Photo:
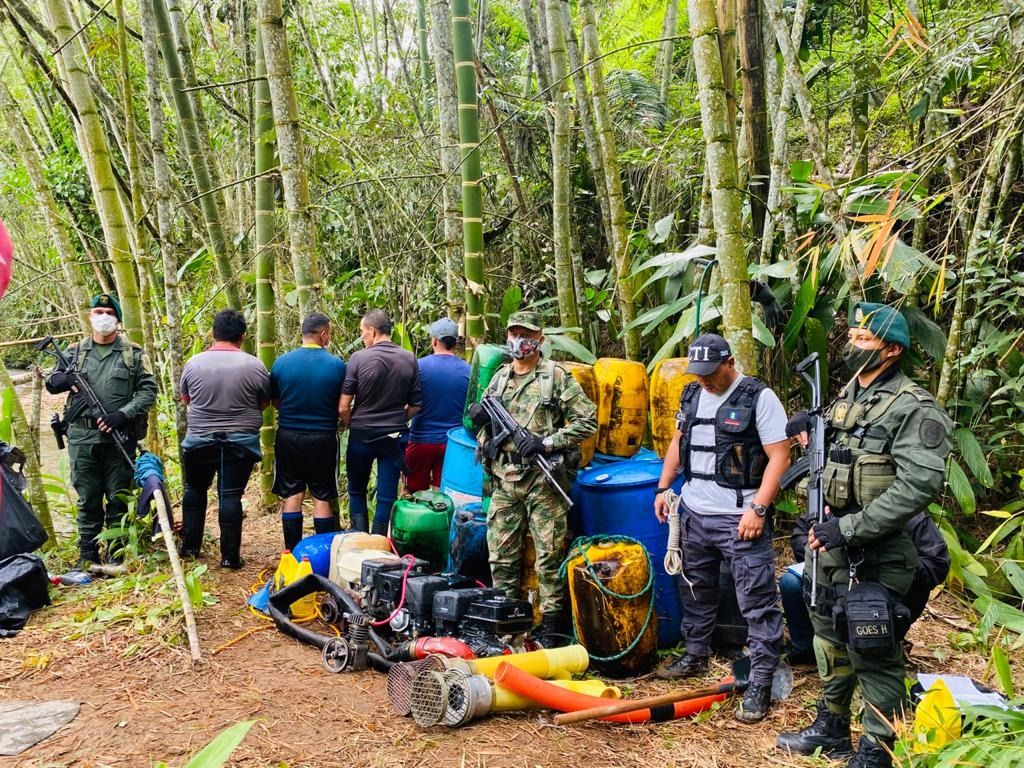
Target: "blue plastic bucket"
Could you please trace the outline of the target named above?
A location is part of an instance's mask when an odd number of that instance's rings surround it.
[[[473,502],[481,502],[483,495],[483,466],[475,461],[476,440],[473,435],[461,426],[449,431],[447,445],[445,452],[440,483],[440,490],[451,498],[457,508]]]

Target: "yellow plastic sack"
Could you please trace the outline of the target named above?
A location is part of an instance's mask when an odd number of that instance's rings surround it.
[[[962,716],[949,689],[943,680],[939,679],[925,694],[916,709],[913,730],[914,737],[913,750],[917,754],[935,752],[947,744],[958,739],[961,735],[962,727]]]

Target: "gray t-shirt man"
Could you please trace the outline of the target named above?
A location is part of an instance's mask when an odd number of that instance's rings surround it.
[[[215,432],[259,433],[262,426],[262,408],[270,399],[269,373],[263,363],[257,358],[230,344],[216,342],[211,348],[191,358],[185,365],[180,382],[181,397],[188,405],[188,434],[194,436],[208,435]]]
[[[421,405],[421,388],[416,357],[388,339],[353,353],[349,361],[342,389],[342,395],[352,395],[354,399],[350,424],[351,435],[357,439],[368,440],[390,433],[407,430],[408,420],[406,407]]]

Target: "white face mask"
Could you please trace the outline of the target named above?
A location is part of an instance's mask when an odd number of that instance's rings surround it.
[[[91,325],[94,331],[99,334],[105,336],[112,334],[116,330],[118,322],[114,315],[104,314],[91,314],[90,319]]]

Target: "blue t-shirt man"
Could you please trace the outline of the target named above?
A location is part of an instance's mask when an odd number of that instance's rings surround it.
[[[422,408],[412,420],[406,452],[406,461],[409,470],[405,485],[410,492],[439,486],[448,432],[461,424],[470,377],[470,365],[453,352],[458,342],[458,326],[449,318],[443,318],[430,325],[433,354],[417,360],[422,397]]]
[[[278,405],[280,428],[303,432],[336,432],[338,427],[338,405],[346,370],[346,363],[319,345],[305,344],[279,357],[273,365],[270,374],[271,399]]]

